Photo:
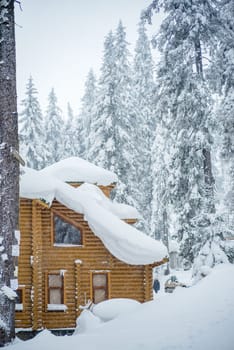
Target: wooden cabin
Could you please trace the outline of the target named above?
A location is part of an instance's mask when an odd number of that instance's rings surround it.
[[[152,267],[164,263],[155,256],[155,261],[149,264],[130,264],[122,261],[111,253],[100,238],[92,231],[84,214],[68,207],[55,198],[49,205],[41,198],[26,198],[22,196],[20,200],[20,251],[18,261],[18,283],[15,320],[16,328],[29,330],[52,329],[73,329],[76,325],[76,320],[84,306],[91,300],[95,304],[110,298],[131,298],[143,302],[151,300],[153,295],[152,286]],[[111,183],[98,186],[105,195],[109,197],[111,189],[115,186]],[[80,185],[79,179],[72,178],[72,185],[76,187]],[[130,217],[130,222],[134,222],[134,218]],[[65,186],[71,187],[70,183]]]

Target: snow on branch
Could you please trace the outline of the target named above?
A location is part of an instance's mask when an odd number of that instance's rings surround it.
[[[0,291],[3,295],[4,294],[8,299],[13,300],[17,297],[16,291],[15,293],[12,289],[5,285],[5,286],[2,287]]]

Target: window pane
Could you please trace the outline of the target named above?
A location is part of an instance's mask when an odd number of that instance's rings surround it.
[[[96,304],[102,301],[106,300],[106,293],[105,289],[95,289],[94,292],[94,303]]]
[[[57,287],[61,288],[62,286],[62,276],[58,275],[49,275],[49,287]]]
[[[62,293],[60,289],[50,289],[49,294],[49,304],[62,304]]]
[[[68,223],[59,217],[58,216],[54,216],[54,243],[59,244],[70,244],[81,245],[82,243],[81,232],[80,230],[69,223]]]
[[[106,287],[107,282],[107,278],[106,274],[94,274],[93,277],[93,286],[96,287]]]

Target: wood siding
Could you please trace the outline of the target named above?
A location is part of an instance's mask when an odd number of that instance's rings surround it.
[[[21,204],[20,217],[21,243],[19,263],[19,285],[25,285],[25,303],[23,311],[16,313],[16,327],[37,329],[46,328],[75,328],[76,320],[81,311],[79,307],[85,305],[92,296],[92,272],[108,272],[108,298],[132,298],[141,302],[152,300],[152,266],[134,266],[123,263],[110,254],[99,238],[93,234],[83,216],[67,208],[55,200],[50,209],[41,205],[39,201],[33,201],[22,199]],[[53,222],[51,218],[53,212],[67,218],[71,222],[76,223],[82,231],[82,246],[72,246],[66,247],[53,245]],[[47,311],[47,279],[48,273],[62,273],[64,277],[64,303],[67,307],[67,311]]]
[[[15,318],[15,326],[18,328],[32,328],[32,304],[31,300],[32,280],[32,269],[31,265],[32,247],[32,201],[27,199],[20,199],[20,228],[21,232],[20,249],[20,254],[18,264],[18,277],[19,285],[24,288],[24,298],[23,311],[17,311]]]

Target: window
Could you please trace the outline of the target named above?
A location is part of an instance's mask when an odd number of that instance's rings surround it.
[[[93,273],[92,276],[92,298],[94,303],[96,304],[107,299],[108,299],[109,295],[108,294],[108,274],[106,273]]]
[[[65,220],[59,216],[55,215],[53,216],[54,226],[54,244],[59,245],[82,245],[82,235],[81,230]]]
[[[23,311],[24,297],[24,289],[21,287],[20,287],[15,291],[17,295],[17,296],[15,300],[15,310],[18,311]]]
[[[58,273],[53,273],[55,274],[48,274],[48,297],[47,310],[52,311],[64,311],[66,310],[66,306],[64,304],[64,277],[62,274]]]

